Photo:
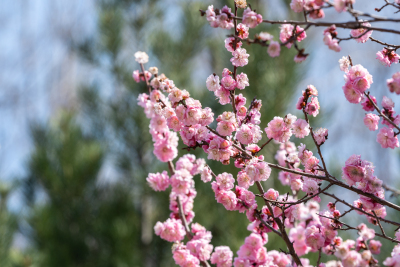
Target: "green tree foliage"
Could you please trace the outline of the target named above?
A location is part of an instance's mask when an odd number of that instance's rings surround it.
[[[33,258],[35,266],[131,266],[141,259],[138,254],[133,253],[135,241],[139,235],[139,219],[138,214],[132,213],[133,207],[130,190],[118,184],[99,184],[99,177],[104,157],[104,151],[100,144],[91,137],[84,135],[80,127],[76,124],[72,115],[64,114],[55,125],[49,127],[35,126],[32,131],[35,149],[29,162],[29,173],[26,182],[27,201],[33,206],[28,221],[33,230],[32,238],[36,249]],[[28,192],[40,192],[32,194]]]

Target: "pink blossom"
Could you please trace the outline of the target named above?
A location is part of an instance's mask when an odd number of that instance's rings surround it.
[[[236,86],[236,81],[231,77],[233,76],[226,76],[221,79],[221,85],[226,89],[230,90],[234,90]]]
[[[207,166],[206,167],[205,166],[201,172],[201,180],[204,182],[210,182],[212,179],[212,173],[211,169]]]
[[[368,30],[364,28],[357,28],[359,29],[355,29],[351,30],[351,36],[355,38],[355,40],[359,43],[364,43],[368,40],[371,35],[373,31],[372,30]],[[367,22],[365,22],[361,24],[363,25],[361,26],[370,27],[371,27],[371,24]],[[359,21],[362,22],[362,20]]]
[[[348,252],[346,257],[342,259],[342,261],[343,267],[358,267],[362,259],[361,260],[361,255],[357,252],[353,250]]]
[[[179,120],[177,116],[172,116],[167,119],[167,126],[171,129],[177,132],[180,131],[183,126],[183,123]]]
[[[214,92],[219,89],[220,85],[219,76],[217,75],[212,74],[207,78],[206,83],[207,89]]]
[[[318,193],[319,186],[316,180],[315,180],[308,178],[304,178],[303,187],[302,186],[302,191],[306,192],[309,195],[316,195],[314,194]]]
[[[150,172],[148,176],[146,179],[146,180],[151,188],[156,191],[164,191],[169,187],[170,183],[168,175],[166,171],[164,171],[160,174],[161,173],[154,173],[156,174],[151,173]]]
[[[216,199],[218,203],[223,204],[224,207],[228,210],[234,210],[236,209],[237,201],[235,193],[231,191],[221,190],[216,194]]]
[[[220,11],[220,14],[216,16],[216,20],[218,24],[218,27],[225,29],[230,29],[234,26],[232,18],[235,15],[231,12],[231,8],[230,8],[225,5]]]
[[[382,245],[380,241],[374,240],[370,240],[368,246],[372,254],[376,254],[376,255],[380,254],[380,249]]]
[[[400,72],[395,72],[397,73],[393,74],[392,78],[387,80],[387,85],[389,89],[390,92],[393,92],[397,94],[400,94]]]
[[[393,251],[391,253],[391,257],[386,258],[384,262],[382,263],[386,266],[394,267],[398,267],[400,264],[400,246],[398,243],[393,249]]]
[[[374,105],[371,102],[367,97],[363,96],[363,100],[361,104],[364,110],[367,111],[374,111],[375,109]],[[370,97],[375,104],[377,104],[376,98],[374,96],[370,95]]]
[[[305,242],[305,230],[303,225],[301,224],[297,225],[299,226],[290,229],[289,236],[291,242],[294,242],[293,245],[296,252],[299,256],[301,256],[307,254],[310,250],[310,249]]]
[[[171,182],[172,190],[178,194],[187,194],[192,187],[194,186],[194,182],[192,178],[192,176],[188,170],[184,169],[179,169],[181,170],[176,170],[174,174],[171,177]]]
[[[340,52],[341,51],[341,47],[340,47],[337,39],[333,39],[331,33],[327,32],[325,33],[324,34],[324,39],[323,37],[324,44],[328,46],[329,48],[330,49],[336,52]]]
[[[322,145],[326,140],[328,137],[328,129],[324,128],[320,128],[314,132],[314,136],[315,140],[316,141],[318,145]]]
[[[175,132],[167,131],[164,138],[162,138],[155,143],[154,146],[154,153],[159,160],[163,162],[167,162],[174,159],[177,155],[178,153],[177,149],[178,141],[178,137],[176,133]]]
[[[392,99],[388,98],[390,97],[383,96],[382,102],[381,103],[384,109],[390,110],[394,108],[395,104]]]
[[[309,134],[310,132],[309,128],[309,124],[303,119],[297,119],[295,123],[293,125],[293,132],[297,138],[303,138]]]
[[[316,117],[319,113],[320,106],[317,98],[315,97],[313,97],[311,101],[312,102],[307,103],[305,110],[308,114],[314,116],[312,117]]]
[[[314,225],[313,225],[309,227],[308,227],[305,232],[305,241],[307,245],[312,249],[310,250],[314,252],[316,251],[324,245],[325,239],[321,232],[319,231],[321,230]]]
[[[269,178],[271,173],[271,169],[266,162],[259,162],[255,161],[247,165],[245,169],[246,172],[251,179],[255,181],[265,181]]]
[[[365,241],[372,239],[375,237],[375,232],[372,228],[368,228],[364,223],[361,223],[357,228],[359,232],[360,237]]]
[[[285,45],[289,48],[291,48],[293,41],[288,42],[291,38],[293,36],[293,32],[294,26],[290,24],[282,24],[281,26],[280,37],[280,41],[283,43],[288,43]],[[295,34],[297,35],[296,41],[300,42],[306,38],[306,33],[304,29],[299,26],[296,26]]]
[[[356,1],[354,0],[335,0],[334,2],[334,6],[337,12],[342,12],[347,10],[347,8],[349,5],[354,3]]]
[[[233,57],[230,60],[234,66],[238,67],[242,67],[248,64],[248,60],[249,54],[247,54],[245,49],[243,48],[239,48],[232,52]]]
[[[245,105],[246,103],[246,98],[241,94],[237,95],[235,97],[235,102],[236,108],[238,108]]]
[[[239,171],[237,178],[238,184],[239,186],[244,188],[247,189],[252,185],[254,184],[254,180],[244,171]]]
[[[230,266],[232,265],[232,260],[233,254],[229,247],[225,246],[217,246],[219,247],[215,247],[215,251],[212,253],[211,258],[211,262],[212,264],[216,264],[217,267],[221,267]]]
[[[358,91],[354,89],[351,83],[347,82],[342,88],[344,92],[346,99],[351,103],[356,104],[361,102],[363,94]]]
[[[292,0],[290,4],[291,9],[295,12],[298,13],[303,11],[304,9],[304,0]]]
[[[368,70],[364,68],[364,67],[358,64],[359,65],[352,66],[349,71],[346,75],[346,79],[347,83],[351,83],[354,89],[361,93],[370,88],[370,86],[373,82],[372,75],[369,74]]]
[[[351,186],[365,178],[366,174],[366,169],[364,168],[364,164],[362,160],[360,155],[353,155],[348,159],[347,159],[345,163],[346,165],[342,169],[342,178]]]
[[[279,196],[279,192],[271,188],[267,190],[268,191],[264,193],[264,197],[267,199],[272,200],[277,200],[277,199]]]
[[[231,174],[225,172],[221,174],[219,174],[216,178],[216,180],[220,189],[225,190],[229,190],[234,188],[234,184],[235,180]]]
[[[248,38],[249,34],[249,27],[248,27],[244,24],[243,23],[239,23],[237,26],[237,30],[238,36],[239,38],[244,39]]]
[[[271,41],[271,43],[269,44],[267,52],[268,52],[269,56],[274,57],[276,57],[280,55],[280,52],[281,50],[279,42],[275,41]]]
[[[235,258],[234,261],[234,267],[252,267],[252,265],[251,265],[249,260],[247,259],[239,258]]]
[[[216,129],[219,134],[223,136],[228,136],[232,134],[232,132],[236,130],[236,128],[234,124],[228,121],[220,121],[222,122],[218,122],[217,127]]]
[[[371,113],[367,113],[364,118],[364,124],[368,127],[370,131],[374,131],[378,129],[378,125],[380,118],[379,116]]]
[[[384,128],[381,128],[377,136],[377,141],[382,147],[383,148],[389,148],[389,147],[393,149],[396,147],[399,147],[399,141],[397,137],[397,136],[394,135],[394,130],[386,127],[382,127]]]
[[[208,159],[212,159],[223,162],[228,161],[229,161],[231,154],[232,156],[231,144],[230,142],[219,137],[212,137],[214,138],[209,141],[209,145],[207,149],[206,147],[206,153],[208,153]]]
[[[186,246],[190,253],[201,261],[206,261],[210,259],[211,253],[213,249],[213,247],[209,242],[208,240],[202,239],[193,239],[188,242],[187,242]]]
[[[259,24],[262,22],[262,16],[253,11],[249,8],[248,8],[244,10],[243,15],[242,23],[249,27],[250,28],[254,28]]]
[[[286,125],[283,118],[279,117],[274,117],[274,119],[268,123],[268,127],[265,128],[265,131],[268,137],[268,138],[272,138],[279,142],[287,142],[292,134],[292,132],[290,128]]]
[[[241,90],[245,88],[247,86],[249,86],[249,80],[247,76],[247,74],[246,74],[242,72],[243,73],[238,74],[236,77],[236,87]]]
[[[169,100],[174,103],[174,102],[178,102],[182,100],[184,95],[184,91],[183,93],[182,90],[179,89],[175,87],[176,88],[173,88],[170,92],[168,96]]]
[[[156,115],[157,116],[153,116],[150,122],[150,127],[151,129],[156,131],[160,133],[164,133],[168,131],[169,130],[167,125],[167,121],[164,116]]]
[[[242,46],[242,42],[240,41],[236,41],[236,47],[234,47],[235,45],[235,38],[233,37],[229,37],[227,38],[226,38],[224,42],[225,42],[225,47],[229,52],[233,52],[234,51]]]
[[[159,235],[161,238],[170,242],[181,241],[184,237],[186,233],[184,228],[180,220],[170,219],[169,217],[164,223],[158,222],[156,224],[154,228],[156,235]]]
[[[231,103],[230,94],[230,90],[223,88],[225,87],[220,86],[218,90],[215,91],[215,95],[219,98],[219,102],[221,105],[225,105]]]
[[[391,51],[385,48],[382,49],[384,50],[376,52],[377,58],[375,59],[378,59],[381,63],[382,65],[391,67],[391,64],[395,63],[395,64],[399,63],[400,56],[393,51],[393,50]]]

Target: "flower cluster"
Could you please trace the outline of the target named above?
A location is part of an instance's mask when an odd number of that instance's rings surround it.
[[[320,105],[319,104],[317,96],[318,96],[318,92],[316,88],[312,85],[309,85],[305,91],[302,91],[302,95],[298,100],[296,107],[298,110],[302,110],[303,108],[306,113],[315,117],[319,114]],[[307,101],[310,100],[309,102]]]
[[[350,68],[350,61],[344,57],[339,61],[341,70],[345,71],[345,79],[346,83],[342,88],[346,98],[351,103],[356,104],[362,102],[361,105],[365,111],[374,111],[377,103],[376,98],[364,92],[369,89],[372,82],[372,77],[366,69],[360,65],[352,66]],[[387,127],[380,128],[376,141],[384,148],[394,148],[399,147],[399,142],[397,135],[394,131],[394,125],[400,125],[400,114],[396,115],[395,116],[394,103],[389,97],[384,96],[382,100],[382,105],[383,109],[379,112],[387,117],[380,122]],[[378,130],[378,125],[380,120],[379,116],[371,113],[365,114],[364,123],[371,131]],[[391,91],[396,91],[398,79],[400,76],[395,73],[392,78],[387,81],[388,86]]]
[[[293,11],[298,13],[299,12],[308,11],[311,18],[316,19],[324,18],[325,16],[324,11],[320,8],[324,5],[324,1],[318,0],[292,0],[290,6]]]
[[[214,8],[213,5],[210,5],[207,10],[206,13],[207,21],[209,21],[210,25],[215,28],[231,29],[234,25],[232,17],[235,15],[231,12],[231,8],[225,6],[221,9]]]
[[[324,36],[323,40],[325,45],[327,45],[329,48],[330,49],[334,51],[339,52],[341,51],[341,48],[337,39],[334,38],[337,36],[336,26],[334,25],[331,26],[324,30],[323,34]]]
[[[297,42],[300,42],[306,38],[307,37],[306,32],[304,29],[297,25],[295,29],[294,26],[290,24],[282,24],[280,33],[280,41],[284,43],[285,44],[287,48],[292,48],[291,47],[296,39]]]
[[[303,29],[299,25],[306,24],[286,21],[281,24],[280,43],[273,40],[273,36],[265,32],[258,33],[253,40],[248,31],[263,22],[262,16],[250,8],[244,0],[235,0],[235,15],[227,5],[220,9],[209,6],[207,11],[200,11],[214,28],[232,29],[235,25],[234,34],[225,39],[225,48],[232,54],[231,63],[234,71],[224,68],[221,77],[213,73],[206,80],[207,89],[213,92],[221,105],[232,104],[232,110],[217,114],[215,130],[209,126],[214,120],[214,112],[208,107],[204,107],[185,90],[180,89],[154,66],[145,71],[144,65],[149,59],[145,52],[135,52],[135,60],[140,64],[142,71],[136,70],[131,75],[136,82],[145,82],[150,93],[138,95],[138,102],[150,120],[149,130],[154,144],[154,154],[161,162],[168,162],[170,173],[150,173],[147,178],[148,185],[155,191],[164,191],[171,185],[169,200],[170,217],[164,222],[157,222],[154,227],[155,233],[163,239],[174,243],[172,250],[175,263],[182,267],[208,266],[208,260],[217,267],[282,266],[300,266],[311,267],[309,260],[298,257],[314,252],[335,256],[337,260],[319,263],[318,267],[339,266],[347,267],[364,266],[376,266],[378,262],[373,256],[380,253],[382,244],[375,239],[375,231],[362,224],[357,227],[350,226],[341,221],[342,217],[351,211],[364,215],[369,223],[380,226],[383,238],[392,240],[382,229],[381,222],[386,222],[386,206],[396,207],[386,201],[381,180],[374,176],[374,165],[355,154],[349,158],[342,169],[342,178],[345,183],[339,181],[329,173],[320,148],[328,140],[328,129],[322,128],[312,131],[309,116],[316,117],[319,113],[318,91],[312,84],[306,87],[295,107],[303,112],[304,120],[288,113],[284,118],[275,116],[264,130],[269,140],[259,147],[258,142],[262,139],[261,122],[261,100],[255,99],[246,107],[247,98],[236,92],[249,86],[248,75],[236,69],[249,64],[249,55],[242,44],[258,43],[265,47],[272,58],[280,55],[281,46],[294,47],[297,51],[295,62],[305,61],[307,54],[297,44],[306,38],[306,30],[317,23],[308,24],[307,17],[317,19],[325,17],[323,9],[334,7],[339,13],[348,10],[352,16],[354,0],[334,0],[333,4],[320,0],[292,0],[290,6],[294,12],[304,12],[307,26]],[[367,69],[360,65],[353,66],[350,58],[344,57],[339,61],[341,70],[345,72],[344,96],[351,103],[361,103],[362,108],[368,112],[377,111],[379,115],[367,113],[364,118],[364,124],[372,131],[379,130],[379,121],[383,126],[377,135],[377,141],[384,148],[399,147],[398,135],[400,115],[396,115],[393,101],[385,96],[381,101],[382,109],[378,108],[376,98],[366,92],[371,86],[373,80]],[[217,203],[222,204],[226,210],[245,213],[250,223],[247,228],[250,232],[235,256],[228,246],[218,246],[213,249],[211,232],[193,221],[194,217],[193,206],[197,193],[193,177],[198,174],[203,182],[209,182]],[[188,153],[172,163],[177,156],[178,135],[188,150],[200,148],[207,154],[207,158],[228,165],[233,158],[235,167],[239,169],[236,179],[233,174],[226,172],[214,174],[204,161]],[[282,184],[289,186],[293,193],[281,195],[273,187],[264,192],[261,182],[271,179],[271,167],[281,170],[278,177]],[[340,52],[339,42],[345,38],[339,38],[336,29],[344,26],[338,23],[325,29],[323,41],[332,50]],[[362,44],[368,40],[372,32],[370,23],[361,21],[352,29],[350,38]],[[351,204],[327,193],[327,189],[334,184],[359,194],[359,198]],[[377,54],[377,59],[388,66],[399,61],[399,56],[395,52],[397,46],[389,45]],[[285,241],[289,252],[267,251],[268,233],[277,234]],[[266,162],[260,151],[273,140],[279,147],[275,156],[278,165]],[[318,151],[319,158],[303,144],[297,147],[289,138],[293,135],[297,138],[304,138],[310,135]],[[400,249],[399,244],[384,262],[385,266],[398,266],[400,262]],[[390,91],[400,95],[400,71],[386,82]],[[357,230],[359,237],[355,240],[342,241],[337,232],[343,229]],[[320,197],[323,193],[337,200],[327,204],[327,210],[320,210]],[[350,209],[342,213],[336,208],[337,201],[344,204]],[[244,9],[240,24],[236,14],[237,8]],[[256,184],[260,194],[254,194],[250,187]],[[265,206],[257,204],[256,196],[264,200]],[[323,180],[330,183],[325,188],[321,188]],[[396,238],[400,241],[400,232],[396,232]],[[324,27],[330,24],[319,24]]]
[[[376,59],[378,59],[381,63],[382,65],[391,67],[390,66],[394,63],[395,64],[399,63],[400,57],[394,50],[386,49],[388,48],[383,48],[383,50],[376,53],[377,57]]]
[[[373,82],[372,75],[370,75],[367,69],[360,65],[350,66],[350,69],[345,69],[345,78],[346,84],[342,88],[346,98],[350,103],[360,103],[362,99],[363,94],[366,90],[370,88],[370,87]]]

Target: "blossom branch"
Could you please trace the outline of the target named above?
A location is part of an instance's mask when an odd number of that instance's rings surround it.
[[[274,220],[277,224],[279,228],[282,235],[282,238],[285,242],[289,251],[290,255],[292,255],[293,259],[297,265],[298,266],[302,266],[300,259],[296,253],[294,249],[293,244],[290,240],[286,232],[285,227],[281,220],[278,218],[274,216],[274,213],[272,208],[269,202],[265,200],[265,203],[267,206]],[[264,191],[262,186],[260,182],[256,181],[258,182],[255,182],[260,193],[260,194],[264,195]]]

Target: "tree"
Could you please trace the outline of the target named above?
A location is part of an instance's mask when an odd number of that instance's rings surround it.
[[[328,262],[333,266],[375,266],[378,262],[373,254],[380,254],[381,243],[373,238],[377,236],[400,244],[400,232],[386,234],[382,226],[383,222],[396,226],[400,223],[386,219],[386,207],[400,212],[400,206],[385,199],[382,180],[373,175],[374,165],[358,155],[353,155],[347,160],[343,169],[343,182],[331,175],[321,152],[321,146],[327,141],[328,129],[313,130],[311,116],[316,117],[319,113],[318,90],[310,84],[303,92],[296,106],[302,113],[304,120],[288,113],[284,118],[275,116],[265,129],[268,140],[257,145],[261,139],[260,116],[261,101],[255,99],[245,107],[245,97],[236,94],[248,85],[248,76],[239,72],[240,68],[250,64],[248,50],[241,48],[243,44],[258,44],[268,48],[269,56],[274,57],[279,56],[281,47],[293,48],[298,52],[293,61],[298,63],[304,61],[308,55],[298,44],[306,38],[306,31],[315,26],[326,26],[324,42],[332,50],[340,52],[339,41],[354,40],[361,43],[371,40],[386,47],[377,54],[379,60],[389,66],[399,61],[400,56],[395,52],[400,46],[388,44],[371,37],[372,30],[400,34],[397,30],[375,27],[369,23],[398,20],[379,17],[353,9],[353,1],[337,1],[333,4],[322,1],[305,2],[298,0],[292,0],[291,5],[292,10],[304,13],[304,21],[263,21],[262,16],[250,7],[246,9],[246,1],[236,0],[233,11],[227,6],[219,8],[210,5],[206,11],[200,10],[214,28],[235,29],[225,41],[225,47],[232,55],[231,61],[233,68],[223,70],[221,79],[215,72],[208,77],[206,83],[209,91],[213,91],[220,104],[231,106],[231,111],[223,113],[205,106],[189,92],[178,89],[173,81],[153,68],[144,69],[149,57],[145,52],[136,52],[135,57],[141,68],[133,72],[136,83],[145,82],[145,92],[138,96],[138,100],[150,122],[150,131],[154,144],[154,153],[160,161],[168,164],[169,173],[150,173],[147,180],[155,191],[163,191],[171,184],[170,203],[170,218],[155,225],[155,233],[167,241],[176,242],[173,248],[173,258],[179,266],[209,265],[208,261],[219,266],[231,266],[233,253],[227,246],[217,246],[212,254],[211,236],[204,227],[193,222],[192,204],[197,195],[192,176],[201,173],[201,179],[206,182],[216,179],[211,185],[217,202],[223,205],[226,210],[245,212],[250,223],[249,229],[252,233],[246,238],[235,259],[235,266],[256,266],[288,264],[309,266],[309,260],[299,257],[316,251],[316,265],[320,267],[322,252],[327,255],[335,255],[339,262]],[[368,91],[373,81],[367,69],[352,62],[351,57],[343,57],[340,61],[340,67],[345,73],[344,95],[350,103],[362,103],[363,110],[376,112],[367,114],[363,122],[371,130],[377,130],[379,119],[384,124],[377,136],[377,142],[384,148],[399,148],[398,140],[400,116],[395,116],[393,100],[384,97],[381,110]],[[237,176],[238,186],[234,187],[236,172],[216,172],[211,165],[191,155],[183,155],[174,164],[172,160],[178,157],[178,132],[187,150],[203,148],[208,159],[228,165],[231,159],[240,170]],[[264,22],[281,25],[280,42],[273,41],[270,35],[260,34],[251,39],[248,30]],[[283,185],[290,185],[293,194],[281,194],[275,189],[264,190],[261,182],[271,177],[271,168],[280,170],[279,177]],[[354,17],[354,21],[332,23],[324,22],[313,22],[308,20],[324,18],[324,8],[334,8],[339,12],[345,11]],[[380,234],[364,224],[353,226],[342,221],[342,217],[353,210],[365,216],[370,224],[379,226]],[[277,157],[279,164],[271,163],[258,153],[273,140],[282,144]],[[264,246],[268,241],[269,233],[274,233],[283,240],[287,248],[285,253],[274,251],[267,253]],[[328,189],[335,186],[358,194],[360,198],[353,204],[330,193]],[[309,135],[319,159],[304,144],[296,148],[288,139],[293,135],[301,139]],[[360,236],[356,242],[351,240],[344,241],[337,235],[340,230],[356,230]],[[391,266],[398,265],[399,245],[395,245],[391,257],[385,258],[384,265]],[[388,81],[389,91],[398,93],[400,87],[399,72]],[[328,204],[328,211],[322,213],[317,203],[322,194],[334,200]],[[350,38],[339,38],[336,28],[351,29]],[[390,6],[400,11],[399,3],[387,3],[381,9]],[[247,189],[254,184],[258,191],[257,196]],[[339,203],[346,208],[341,213],[335,206]],[[238,17],[238,9],[244,9],[242,17]],[[361,16],[370,19],[364,22],[357,19]],[[216,127],[212,123],[218,114]],[[397,192],[389,187],[383,186],[387,190]],[[187,243],[180,242],[187,236]],[[260,201],[257,207],[256,196]]]

